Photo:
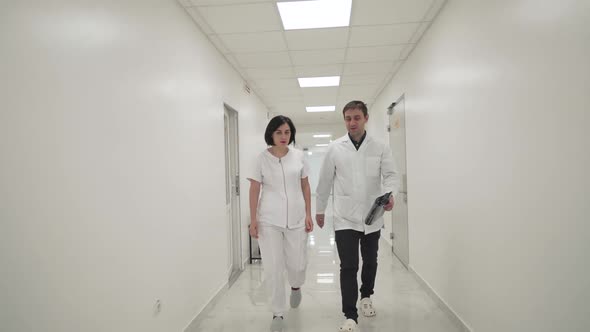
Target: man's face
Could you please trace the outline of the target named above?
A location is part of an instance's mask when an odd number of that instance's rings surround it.
[[[365,130],[365,125],[368,120],[368,115],[365,117],[361,109],[350,109],[344,112],[344,118],[346,126],[349,133],[353,136],[358,135],[362,135]]]

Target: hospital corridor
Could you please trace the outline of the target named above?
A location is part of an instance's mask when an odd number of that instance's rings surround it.
[[[387,242],[382,241],[379,253],[379,270],[374,298],[379,318],[360,318],[359,325],[361,331],[439,331],[444,332],[461,331],[460,326],[454,322],[440,308],[414,277],[394,255]],[[339,259],[335,246],[334,233],[331,229],[330,215],[328,213],[328,223],[322,230],[316,229],[308,238],[308,263],[307,280],[302,288],[303,298],[299,309],[290,309],[286,317],[286,331],[332,331],[340,322],[340,312]],[[267,331],[268,316],[267,303],[268,291],[263,279],[262,266],[259,262],[247,266],[238,279],[212,303],[190,327],[187,331],[239,331],[245,328],[249,331]]]
[[[590,332],[590,0],[0,0],[0,332]]]

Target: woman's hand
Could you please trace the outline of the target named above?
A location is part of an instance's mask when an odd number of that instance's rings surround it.
[[[257,221],[255,221],[250,224],[249,229],[250,236],[257,239],[258,237],[258,225]]]
[[[308,233],[312,231],[313,229],[313,221],[311,216],[306,216],[305,221],[306,232]]]

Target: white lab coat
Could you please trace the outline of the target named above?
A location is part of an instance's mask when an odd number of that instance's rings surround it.
[[[388,146],[375,140],[367,134],[358,152],[347,134],[329,145],[327,153],[321,168],[317,190],[316,213],[321,214],[325,212],[330,192],[333,188],[334,200],[334,227],[336,231],[348,229],[360,231],[369,234],[380,230],[384,225],[383,217],[376,220],[370,225],[364,224],[364,219],[376,198],[388,192],[395,195],[399,192],[400,181],[393,157]]]

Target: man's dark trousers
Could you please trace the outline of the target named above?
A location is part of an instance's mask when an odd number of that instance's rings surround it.
[[[339,230],[335,232],[335,239],[341,263],[340,268],[340,277],[342,301],[342,310],[346,318],[357,321],[358,315],[356,304],[358,299],[358,290],[357,274],[359,267],[359,242],[363,261],[361,276],[362,285],[360,289],[361,298],[370,297],[373,293],[377,268],[377,254],[380,235],[380,231],[368,234],[353,230]]]

